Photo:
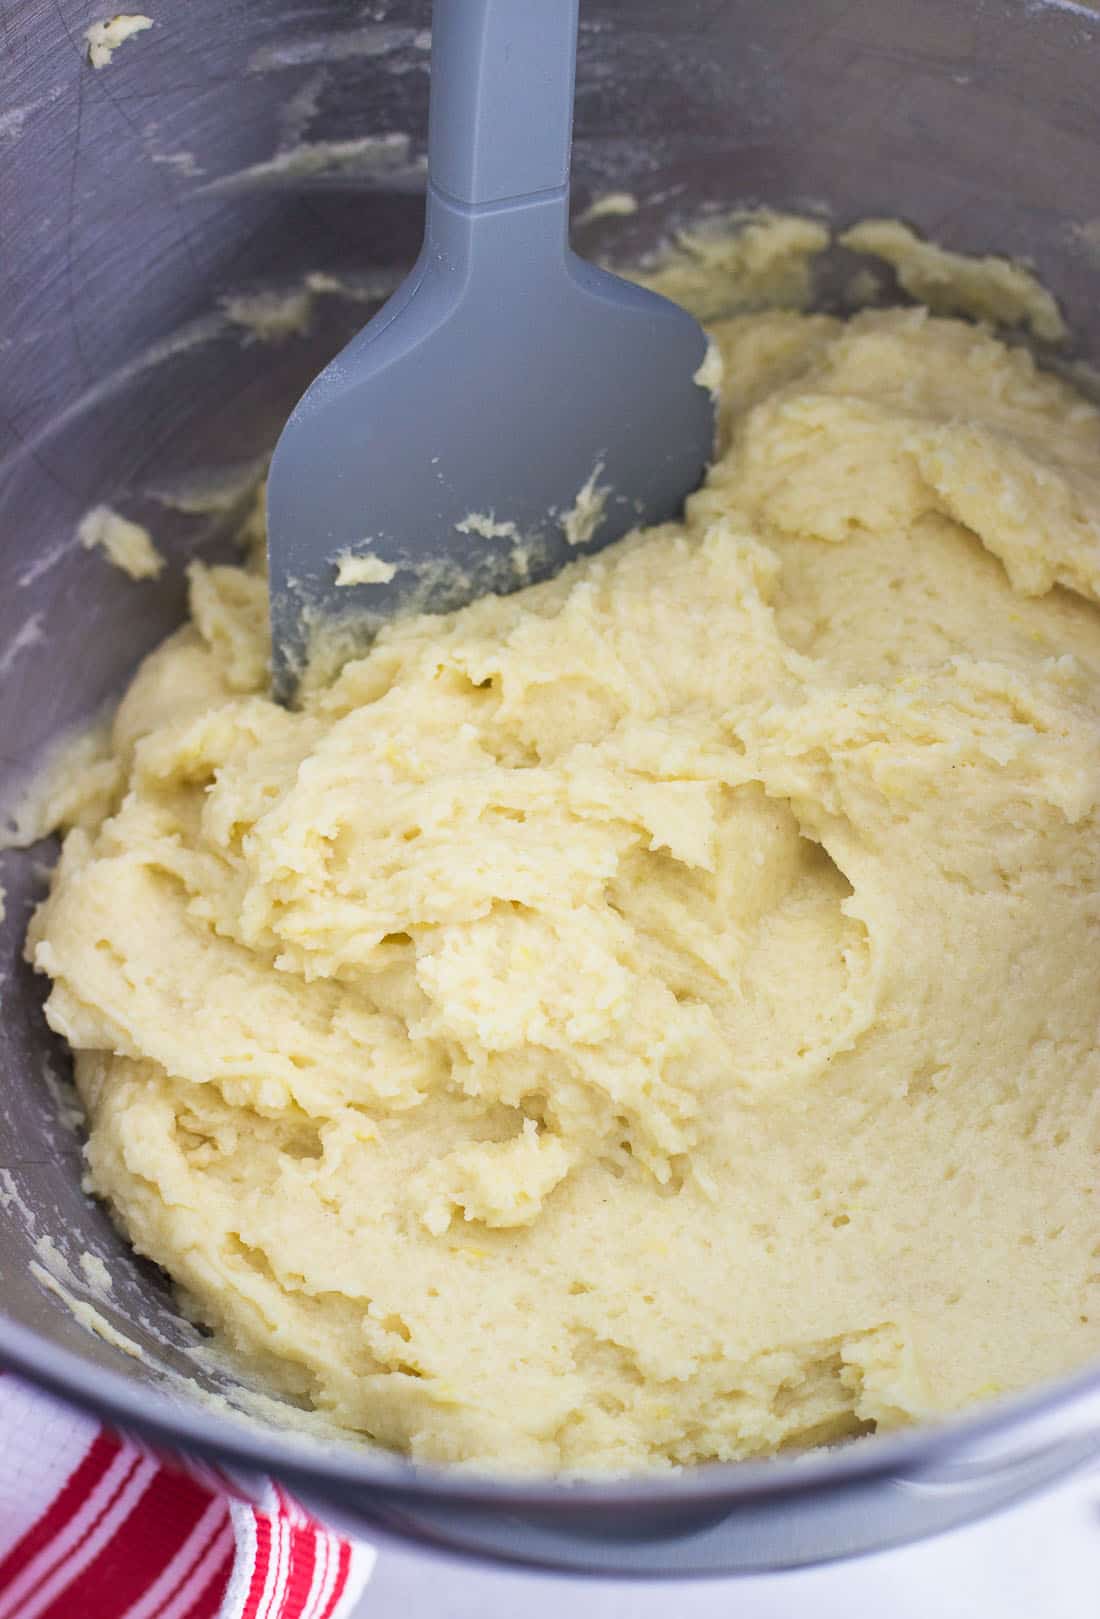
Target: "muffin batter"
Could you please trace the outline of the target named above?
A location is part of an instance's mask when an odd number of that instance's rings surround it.
[[[267,700],[264,579],[242,568],[193,568],[192,622],[145,662],[116,715],[108,754],[30,934],[30,959],[53,980],[47,1017],[72,1046],[91,1121],[89,1173],[139,1249],[168,1268],[196,1312],[284,1393],[417,1458],[532,1468],[627,1468],[749,1456],[915,1421],[1066,1370],[1100,1351],[1100,1226],[1095,1205],[1100,1126],[1100,412],[987,333],[913,309],[836,320],[785,312],[736,318],[713,330],[725,360],[724,451],[683,522],[636,535],[542,587],[396,626],[291,714]]]

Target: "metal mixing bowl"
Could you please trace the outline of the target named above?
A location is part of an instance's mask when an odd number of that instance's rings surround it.
[[[421,226],[429,13],[425,1],[194,0],[157,10],[156,24],[97,73],[85,65],[81,33],[105,9],[90,0],[0,0],[0,742],[9,792],[52,739],[118,693],[140,657],[181,618],[185,560],[223,545],[250,477],[303,385],[350,335],[415,254]],[[382,1526],[474,1552],[585,1570],[686,1573],[782,1567],[897,1543],[983,1513],[1100,1454],[1100,1369],[957,1423],[818,1455],[616,1484],[519,1483],[416,1468],[385,1453],[289,1432],[241,1396],[200,1332],[180,1317],[165,1277],[131,1254],[102,1209],[81,1193],[79,1138],[64,1104],[64,1057],[41,1019],[42,986],[20,961],[22,935],[48,850],[4,858],[0,1177],[0,1356],[49,1388],[164,1442],[275,1471],[335,1520],[375,1532]],[[1079,6],[994,0],[584,0],[577,103],[576,206],[609,189],[636,193],[638,213],[582,226],[578,246],[628,260],[707,208],[752,204],[825,210],[839,225],[869,214],[899,214],[948,247],[1029,258],[1059,296],[1084,356],[1100,361],[1100,256],[1095,177],[1100,165],[1100,20]],[[151,523],[171,565],[157,582],[134,583],[73,543],[78,517],[99,501]],[[297,296],[276,306],[297,330],[261,341],[232,299],[263,288]],[[98,1298],[79,1262],[86,1250],[106,1260],[114,1290]],[[94,1304],[110,1342],[74,1317],[72,1301]],[[822,300],[842,279],[843,255],[823,267]]]

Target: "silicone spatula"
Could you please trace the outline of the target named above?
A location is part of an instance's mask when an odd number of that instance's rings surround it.
[[[714,443],[713,401],[696,376],[707,352],[704,331],[683,309],[576,257],[568,243],[569,172],[577,33],[577,0],[434,0],[426,231],[417,265],[383,308],[314,381],[292,413],[275,450],[267,491],[274,690],[282,700],[292,699],[314,632],[354,623],[365,636],[385,619],[410,609],[446,611],[490,590],[505,591],[554,573],[582,552],[604,546],[634,527],[671,518],[700,480]]]

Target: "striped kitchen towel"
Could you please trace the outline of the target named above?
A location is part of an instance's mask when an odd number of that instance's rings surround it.
[[[278,1484],[195,1462],[171,1464],[145,1447],[52,1400],[11,1375],[0,1375],[0,1619],[348,1619],[370,1575],[374,1550],[324,1529]]]

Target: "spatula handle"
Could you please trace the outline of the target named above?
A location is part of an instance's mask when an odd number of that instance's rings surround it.
[[[469,208],[563,190],[568,185],[572,126],[579,0],[435,0],[433,11],[429,137],[429,177],[433,188]]]

